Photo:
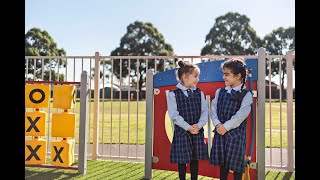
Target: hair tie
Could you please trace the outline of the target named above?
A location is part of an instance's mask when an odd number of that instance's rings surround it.
[[[243,65],[239,62],[237,62],[237,68],[243,67]]]
[[[184,67],[185,65],[186,64],[182,61],[179,61],[178,63],[179,67]]]

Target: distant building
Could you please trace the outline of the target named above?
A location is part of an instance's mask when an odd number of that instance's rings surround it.
[[[271,99],[279,99],[279,92],[280,86],[271,81]],[[265,80],[266,90],[266,99],[269,99],[269,93],[270,95],[269,90],[270,89],[269,86],[270,88],[269,81],[270,80]]]
[[[119,85],[114,85],[117,86],[120,90],[121,88],[121,99],[128,99],[128,97],[132,100],[136,100],[138,96],[137,95],[137,91],[136,87],[132,86],[126,86],[124,85],[120,87]],[[139,99],[142,100],[140,99],[145,99],[146,92],[146,88],[144,87],[143,86],[139,94]],[[118,98],[120,99],[120,91],[119,94]]]
[[[278,99],[279,101],[280,97],[280,85],[278,85],[275,83],[271,81],[271,99]],[[265,81],[266,87],[266,99],[269,99],[269,80],[267,80]],[[283,100],[286,99],[287,90],[286,89],[282,89],[282,98]],[[295,99],[295,89],[293,89],[293,99]]]
[[[104,86],[103,88],[100,88],[99,97],[102,98],[107,99],[111,99],[111,90],[113,95],[112,98],[115,99],[120,99],[120,91],[121,93],[121,99],[126,100],[124,99],[128,99],[135,100],[137,99],[137,94],[136,87],[131,86],[129,87],[125,85],[122,85],[120,88],[120,85],[114,84],[113,85],[109,84],[104,84]],[[139,99],[145,99],[146,89],[147,88],[143,87],[139,95]],[[91,92],[91,98],[94,98],[94,87],[92,87]],[[81,89],[77,88],[77,98],[80,98],[80,90]],[[99,85],[102,86],[103,86],[103,85]]]

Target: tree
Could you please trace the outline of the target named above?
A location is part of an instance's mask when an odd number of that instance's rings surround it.
[[[47,31],[39,29],[40,28],[31,28],[25,35],[25,56],[65,56],[66,54],[65,50],[63,48],[59,49],[58,50],[57,45]],[[51,80],[55,80],[58,74],[55,71],[58,61],[53,59],[50,60],[45,58],[43,68],[42,70],[42,61],[38,59],[36,59],[36,65],[34,68],[34,61],[33,59],[28,61],[28,74],[34,74],[34,69],[36,72],[36,77],[41,77],[43,70],[44,76],[43,80],[49,80],[49,73],[51,68]],[[59,63],[59,67],[65,67],[66,65],[66,60],[60,58]],[[64,75],[60,73],[59,77],[59,81],[63,81],[64,79]]]
[[[295,50],[295,27],[290,27],[286,29],[282,27],[279,27],[271,32],[271,33],[266,35],[263,40],[264,46],[266,50],[267,53],[271,55],[284,55],[290,50]],[[286,67],[286,61],[283,59],[273,59],[271,61],[271,74],[273,78],[276,75],[280,75],[279,72],[279,66],[280,60],[281,60],[281,88],[284,89],[284,79],[287,72]],[[268,60],[266,66],[266,72],[268,76],[270,68],[269,70]],[[295,70],[295,63],[293,63],[293,66]],[[286,97],[281,96],[284,98]]]
[[[249,25],[250,20],[247,16],[236,13],[229,12],[226,15],[218,17],[214,25],[206,36],[205,41],[206,45],[201,49],[201,55],[251,55],[255,54],[258,48],[261,44],[261,40],[256,34],[255,30]]]
[[[169,56],[173,55],[173,49],[171,45],[165,42],[163,35],[154,27],[152,23],[144,23],[139,21],[135,21],[135,22],[127,26],[127,33],[122,37],[120,42],[120,46],[115,49],[111,52],[111,56]],[[131,84],[137,85],[138,80],[133,77],[139,78],[139,89],[140,91],[145,82],[146,76],[146,59],[138,59],[140,60],[134,59],[130,60],[130,65],[128,59],[122,59],[122,65],[121,78],[120,75],[120,59],[113,60],[113,74],[120,80],[125,77],[130,76],[132,80]],[[148,60],[148,67],[154,67],[156,61],[157,71],[163,71],[164,60]],[[172,66],[174,62],[170,61],[166,61],[166,66]],[[108,61],[109,66],[107,66],[111,72],[110,60]],[[130,66],[130,74],[128,71]],[[140,70],[137,72],[137,68]]]

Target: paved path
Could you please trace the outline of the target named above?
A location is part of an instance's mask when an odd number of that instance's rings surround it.
[[[113,144],[111,147],[111,154],[112,156],[110,158],[110,147],[110,144],[100,145],[98,150],[99,154],[104,154],[106,157],[102,159],[108,160],[125,161],[140,162],[144,162],[144,158],[145,146],[143,145],[133,145],[121,144],[119,147],[119,144]],[[281,148],[266,148],[265,151],[265,161],[266,165],[270,165],[270,162],[272,162],[272,165],[281,166],[282,162],[282,166],[286,166],[288,157],[287,156],[287,149],[283,148],[282,151],[282,155],[280,149]],[[92,145],[88,145],[88,154],[92,154]],[[78,154],[78,145],[76,145],[75,148],[75,154]],[[293,152],[295,155],[295,148]],[[269,158],[272,157],[272,160]],[[120,152],[119,150],[120,147]],[[272,153],[269,152],[271,151]]]

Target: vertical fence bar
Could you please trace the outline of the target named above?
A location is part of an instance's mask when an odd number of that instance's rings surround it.
[[[163,60],[163,71],[165,71],[165,57]]]
[[[268,73],[269,81],[268,83],[269,87],[269,99],[268,97],[269,101],[268,100],[269,104],[269,123],[270,121],[269,126],[269,133],[270,137],[269,135],[270,147],[269,149],[270,165],[274,164],[272,162],[272,132],[273,134],[272,129],[272,107],[271,105],[272,101],[271,103],[272,98],[271,95],[272,97],[271,90],[271,80],[272,82],[271,75],[272,68],[271,64],[272,58],[268,58],[268,59],[269,75]]]
[[[258,115],[256,138],[257,150],[257,175],[258,179],[265,179],[265,76],[266,74],[265,70],[266,62],[266,56],[265,51],[263,48],[259,48],[258,51],[258,80],[257,84],[258,88],[258,101],[257,105]]]
[[[282,79],[281,72],[282,74],[282,68],[281,66],[282,62],[282,58],[279,58],[279,83],[280,87],[279,90],[279,94],[280,104],[279,102],[280,108],[280,161],[281,159],[280,166],[282,167],[283,161],[282,154],[283,156],[282,149],[283,151],[282,142],[282,88],[281,84],[284,83],[280,80]]]
[[[43,82],[44,78],[44,59],[42,59],[41,64],[41,79]]]
[[[147,71],[146,84],[146,126],[145,141],[146,139],[145,148],[145,179],[151,179],[152,177],[152,153],[153,133],[153,120],[154,122],[153,115],[154,102],[153,99],[153,71],[152,69]]]
[[[68,63],[68,58],[66,58],[65,65],[66,69],[65,67],[65,81],[67,81],[67,69],[68,65],[67,61]],[[83,70],[82,69],[82,71],[83,71]]]
[[[50,117],[49,115],[47,118],[47,151],[49,154],[50,143],[51,145],[50,133],[51,135],[50,128],[51,130],[50,126],[51,122],[50,124]],[[51,103],[52,98],[51,94],[53,85],[51,83],[50,86],[50,93],[49,98],[50,96],[49,101],[48,114],[50,115],[51,113],[51,105],[52,101]],[[49,59],[49,81],[51,81],[51,59]]]
[[[73,82],[75,82],[75,72],[76,66],[75,59],[74,57],[73,66]]]
[[[129,73],[128,78],[128,135],[127,139],[128,137],[127,152],[127,157],[129,157],[129,154],[130,150],[129,152],[130,136],[130,107],[131,95],[130,80],[131,63],[130,57],[128,60],[128,75]]]
[[[82,57],[82,61],[81,66],[82,64],[81,68],[81,72],[82,72],[84,67],[83,66],[83,59]]]
[[[88,78],[87,73],[86,71],[82,71],[81,77],[80,92],[80,113],[79,132],[79,145],[78,164],[78,173],[82,174],[86,174],[87,164],[87,150],[88,120],[88,93],[90,93],[88,90]]]
[[[26,76],[25,80],[28,80],[28,63],[29,59],[27,57],[26,62]]]
[[[101,133],[102,138],[101,136],[102,143],[101,148],[101,153],[103,156],[104,152],[104,123],[105,125],[104,121],[105,105],[104,107],[105,103],[105,82],[104,84],[105,80],[105,59],[103,59],[103,71],[102,75],[103,73],[102,80],[102,109],[101,111],[102,115],[101,119],[102,117]]]
[[[33,80],[36,80],[36,59],[34,59],[34,73]]]
[[[293,154],[293,83],[292,79],[293,63],[293,53],[294,52],[290,51],[286,54],[287,58],[286,56],[287,62],[286,60],[287,72],[287,139],[287,146],[288,154],[287,152],[288,164],[288,169],[291,173],[292,172],[294,171]]]
[[[95,55],[95,67],[94,86],[94,109],[93,128],[93,136],[92,155],[92,159],[95,160],[97,159],[98,151],[98,147],[99,143],[98,138],[98,132],[99,128],[98,124],[99,120],[99,82],[100,78],[99,73],[100,75],[100,68],[99,70],[100,64],[100,59],[99,52],[96,52]]]
[[[51,60],[53,59],[49,59],[49,80],[50,82],[52,78],[51,75]]]
[[[140,62],[139,64],[139,59],[137,59],[137,99],[136,103],[137,101],[136,107],[137,111],[135,112],[137,112],[136,116],[137,114],[136,124],[137,122],[136,127],[136,159],[138,156],[138,139],[139,141],[138,134],[138,130],[139,114],[139,101],[140,89],[139,91],[140,87],[139,85],[140,81],[140,75],[139,66]]]
[[[212,133],[211,124],[211,120],[210,116],[211,108],[210,95],[206,95],[206,98],[208,106],[208,124],[207,122],[208,130],[207,128],[208,132],[208,152],[211,152],[212,144]],[[209,154],[210,156],[210,153]]]
[[[146,73],[148,69],[148,59],[146,57],[145,61],[146,59]]]
[[[60,63],[60,58],[58,58],[57,61],[57,81],[59,81],[60,73],[59,75],[59,71],[60,67],[59,69],[60,65],[59,67]]]
[[[114,59],[111,59],[111,95],[110,110],[111,111],[110,114],[110,148],[109,146],[110,154],[110,158],[111,156],[112,150],[111,152],[112,146],[112,136],[113,132],[112,134],[113,124],[113,77],[114,67],[113,69],[114,65]]]
[[[118,139],[119,141],[118,147],[119,146],[118,156],[120,157],[121,145],[120,147],[121,143],[121,109],[122,93],[122,59],[120,59],[120,79],[119,77],[120,83],[120,87],[119,102],[119,132],[118,130],[119,134],[118,133],[119,137]]]
[[[90,65],[89,72],[89,78],[90,76],[89,81],[89,103],[90,101],[89,106],[89,121],[88,140],[89,145],[91,145],[91,125],[90,127],[91,123],[91,103],[92,105],[91,101],[92,103],[91,99],[92,93],[91,95],[92,91],[92,85],[91,87],[92,81],[92,68],[91,70],[92,66],[92,58],[90,58],[89,67]],[[91,152],[92,154],[92,149]]]

